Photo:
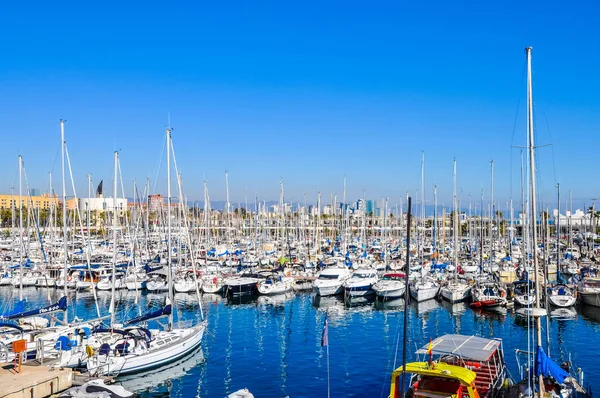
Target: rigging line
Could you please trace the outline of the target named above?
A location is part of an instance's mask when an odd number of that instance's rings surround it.
[[[165,153],[166,141],[167,140],[163,140],[163,145],[159,159],[159,163],[157,168],[156,173],[154,184],[152,190],[152,192],[156,192],[156,188],[158,181],[159,176],[163,158]]]
[[[543,109],[542,110],[542,115],[544,119],[550,138],[550,142],[553,142],[552,131],[548,120],[547,115]],[[551,145],[552,149],[552,160],[553,168],[554,182],[556,183],[558,182],[556,172],[556,162],[554,149],[554,145]]]
[[[516,131],[519,112],[522,96],[522,94],[518,94],[518,100],[517,107],[513,123],[513,128],[511,140],[510,163],[510,182],[509,180],[510,188],[510,196],[512,199],[513,190],[512,167],[512,150]],[[523,93],[523,86],[525,85],[526,67],[527,64],[525,63],[523,68],[521,80],[521,85],[519,89],[519,93]]]

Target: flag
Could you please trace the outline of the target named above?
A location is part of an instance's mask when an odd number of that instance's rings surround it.
[[[327,314],[325,318],[324,325],[322,335],[321,346],[328,346],[328,325]]]

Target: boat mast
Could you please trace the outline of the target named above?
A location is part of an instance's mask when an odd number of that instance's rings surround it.
[[[528,133],[529,143],[528,143],[530,175],[530,202],[532,230],[532,254],[534,264],[535,282],[536,308],[540,309],[539,276],[537,249],[537,218],[535,172],[534,141],[533,107],[532,92],[531,50],[531,47],[526,48],[527,69],[528,115]],[[542,342],[541,327],[541,320],[538,315],[536,318],[537,338],[537,347],[541,347]],[[543,389],[543,379],[541,375],[539,377],[539,392],[542,393]]]
[[[68,250],[67,247],[67,225],[66,221],[67,217],[66,194],[65,162],[65,146],[64,123],[65,121],[61,119],[60,121],[61,137],[61,155],[62,177],[62,213],[63,235],[64,260],[63,264],[64,288],[64,293],[65,297],[68,297],[67,278],[67,272],[68,274],[67,265]],[[64,311],[64,323],[66,324],[68,321],[68,311]]]
[[[166,134],[167,170],[167,251],[168,249],[167,261],[168,294],[168,304],[173,303],[172,276],[171,262],[172,258],[171,225],[171,179],[170,162],[171,130],[170,127],[165,130]],[[173,315],[171,310],[168,319],[168,331],[172,331],[173,319]]]
[[[559,265],[560,261],[560,240],[561,235],[560,224],[560,183],[556,183],[557,191],[557,206],[556,229],[557,241],[556,246],[556,261],[557,273],[561,272],[560,271]]]
[[[110,311],[111,316],[110,321],[111,327],[114,327],[115,317],[115,292],[116,288],[115,284],[116,274],[117,246],[117,179],[118,157],[118,153],[116,150],[114,153],[114,169],[113,192],[113,249],[112,270],[112,274],[111,278],[112,282],[111,291],[111,296]]]
[[[453,258],[455,270],[454,275],[454,280],[456,283],[458,271],[458,217],[457,194],[457,190],[456,185],[457,187],[456,166],[456,159],[454,159],[454,169],[453,173],[454,181],[453,206],[454,207],[453,220]]]
[[[437,186],[435,183],[433,187],[434,200],[433,219],[432,240],[432,255],[434,255],[437,251],[437,233],[436,235],[437,229]]]
[[[23,292],[22,294],[23,286],[23,275],[24,271],[23,266],[23,253],[24,249],[23,234],[22,209],[23,209],[22,198],[22,167],[23,163],[21,154],[18,156],[19,166],[19,242],[20,246],[19,251],[19,300],[22,301],[23,299]]]
[[[424,158],[424,151],[422,151],[421,174],[421,216],[421,220],[423,229],[423,233],[419,232],[419,228],[417,231],[418,237],[418,245],[419,257],[421,265],[423,265],[423,244],[421,240],[424,234],[425,218],[425,191],[424,187],[425,181]],[[418,227],[418,222],[417,225]]]
[[[490,242],[489,251],[490,273],[492,272],[491,269],[494,259],[494,244],[493,240],[494,236],[493,229],[493,223],[495,220],[494,195],[494,162],[495,161],[491,160],[491,182],[490,201],[490,205],[489,210],[490,208],[489,225],[489,238]]]

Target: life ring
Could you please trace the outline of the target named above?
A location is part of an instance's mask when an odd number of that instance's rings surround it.
[[[92,357],[94,354],[94,350],[92,346],[88,345],[86,345],[86,353],[88,357]]]
[[[503,290],[502,290],[500,295],[502,296],[500,297],[505,297],[506,296],[506,292]]]
[[[72,276],[68,276],[67,279],[67,281],[71,282],[73,280]]]

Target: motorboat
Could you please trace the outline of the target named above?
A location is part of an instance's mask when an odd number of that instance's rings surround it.
[[[347,267],[329,267],[319,272],[317,278],[313,283],[313,288],[316,294],[320,296],[328,296],[340,294],[344,291],[343,284],[351,275],[351,273]]]
[[[508,371],[505,363],[501,339],[491,339],[474,336],[451,334],[439,337],[417,350],[416,355],[422,361],[406,363],[405,372],[411,374],[408,396],[416,398],[448,397],[452,396],[464,398],[489,398],[494,397],[510,383],[504,383],[508,378]],[[401,386],[403,367],[399,366],[392,374],[389,398],[401,398]]]
[[[600,307],[600,277],[584,277],[580,282],[577,288],[577,292],[580,299],[582,303],[596,307]]]
[[[405,274],[401,273],[387,273],[376,283],[372,287],[373,290],[378,298],[384,299],[392,299],[401,298],[405,294],[406,286],[405,278]]]
[[[371,288],[379,280],[376,270],[372,269],[358,269],[353,272],[352,276],[343,283],[344,293],[346,297],[359,297],[372,295],[376,292]]]
[[[264,295],[274,295],[283,294],[291,291],[293,279],[280,274],[273,274],[258,284],[258,290],[259,294]]]

